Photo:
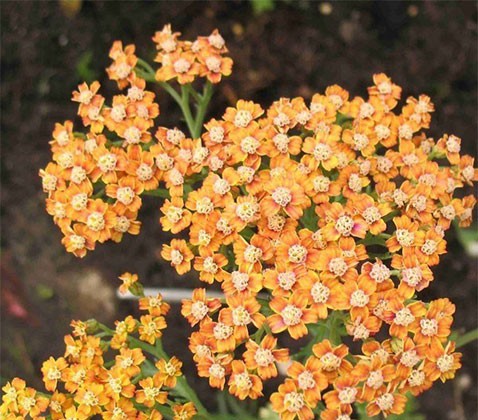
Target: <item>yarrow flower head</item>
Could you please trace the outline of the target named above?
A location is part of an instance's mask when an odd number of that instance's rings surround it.
[[[204,125],[205,110],[212,94],[212,86],[231,73],[232,64],[223,38],[217,30],[193,41],[185,41],[167,25],[152,38],[157,48],[156,69],[136,55],[136,47],[115,42],[110,52],[113,63],[106,71],[123,92],[107,103],[97,82],[80,85],[72,95],[87,133],[76,132],[71,121],[55,125],[51,146],[53,159],[40,173],[47,198],[47,210],[64,235],[65,248],[80,258],[106,240],[121,241],[124,235],[140,233],[138,214],[146,194],[162,198],[159,222],[163,230],[179,235],[157,253],[181,275],[195,269],[201,282],[222,288],[224,299],[208,298],[206,288],[197,288],[190,299],[183,300],[181,313],[195,329],[189,340],[197,370],[214,388],[225,389],[240,399],[261,397],[264,382],[279,375],[278,364],[289,362],[288,376],[271,397],[272,407],[283,419],[349,419],[355,403],[365,403],[368,417],[403,413],[408,393],[416,396],[432,386],[433,381],[451,379],[460,365],[460,355],[449,338],[455,307],[447,298],[422,303],[416,296],[434,280],[432,269],[446,252],[445,232],[454,222],[463,227],[470,226],[476,198],[459,192],[478,179],[472,156],[461,155],[461,138],[447,133],[437,141],[426,135],[435,107],[428,96],[408,97],[401,106],[402,89],[385,74],[375,74],[366,97],[353,97],[337,84],[306,98],[280,98],[267,107],[241,99]],[[159,372],[132,383],[144,360],[130,334],[138,332],[139,340],[153,347],[162,334],[167,306],[159,300],[141,300],[148,313],[136,320],[126,319],[118,323],[110,346],[120,350],[118,365],[132,373],[124,377],[119,370],[83,369],[84,360],[102,367],[103,349],[84,329],[81,336],[68,338],[68,357],[48,360],[44,366],[46,388],[53,392],[61,381],[74,397],[53,405],[85,414],[134,412],[133,395],[152,417],[155,405],[170,404],[165,389],[175,384],[179,364],[165,361],[156,363]],[[42,399],[15,380],[5,389],[4,409],[16,413],[43,411]],[[181,106],[186,127],[162,127],[156,123],[161,111],[147,83],[156,83]],[[311,344],[295,354],[280,346],[284,336],[295,341],[307,336]],[[122,289],[141,294],[134,275],[124,274]],[[177,418],[191,418],[195,408],[186,404],[172,407]],[[341,337],[363,344],[353,355]],[[203,79],[204,89],[198,93],[194,87]]]

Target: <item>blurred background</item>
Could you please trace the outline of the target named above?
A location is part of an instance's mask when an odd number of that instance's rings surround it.
[[[69,100],[71,92],[82,81],[100,80],[106,98],[116,93],[116,84],[107,80],[104,68],[109,64],[108,51],[114,39],[136,44],[139,57],[152,58],[155,50],[150,37],[168,22],[187,39],[208,34],[217,27],[226,40],[235,64],[233,74],[220,84],[210,109],[210,117],[222,115],[224,108],[241,98],[254,100],[266,106],[279,97],[301,95],[307,98],[331,84],[340,84],[354,95],[365,95],[373,73],[385,71],[402,88],[404,96],[430,95],[436,108],[429,134],[437,138],[443,133],[452,133],[462,138],[463,152],[476,156],[477,122],[477,2],[328,2],[269,0],[251,1],[203,2],[196,1],[164,2],[137,1],[123,2],[39,2],[1,2],[1,179],[2,183],[1,200],[1,382],[20,375],[32,386],[41,386],[39,371],[42,361],[51,355],[58,356],[63,352],[63,335],[69,332],[69,320],[95,318],[108,323],[134,310],[136,305],[116,299],[117,278],[123,271],[137,272],[146,286],[192,287],[197,284],[193,275],[180,278],[156,258],[157,249],[168,237],[159,231],[157,200],[146,200],[142,213],[144,232],[138,237],[128,237],[119,245],[107,243],[80,261],[66,253],[60,243],[61,234],[45,211],[38,170],[46,165],[51,157],[48,143],[55,122],[75,118],[76,106]],[[467,256],[454,231],[450,230],[447,236],[449,252],[434,271],[436,280],[421,296],[425,300],[447,296],[457,304],[455,330],[466,331],[477,327],[477,260]],[[459,372],[457,381],[437,384],[419,399],[420,411],[426,419],[476,419],[477,395],[477,345],[473,343],[463,349],[463,367]],[[180,316],[178,305],[169,314],[165,345],[185,361],[186,371],[200,389],[208,391],[207,381],[197,378],[187,348],[188,326]],[[175,107],[163,94],[160,98],[161,114],[158,124],[175,126],[180,117]]]

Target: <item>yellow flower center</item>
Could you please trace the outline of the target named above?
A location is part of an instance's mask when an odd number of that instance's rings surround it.
[[[429,239],[428,238],[422,246],[421,245],[421,250],[424,254],[429,256],[435,253],[437,249],[437,242],[433,240]]]
[[[93,212],[88,216],[86,224],[87,224],[88,228],[96,232],[103,230],[105,226],[105,221],[102,213],[97,212]]]
[[[167,141],[175,145],[179,145],[180,141],[184,139],[185,139],[185,134],[180,130],[176,128],[172,129],[168,129],[166,133],[166,137]]]
[[[235,288],[240,292],[241,292],[247,289],[249,282],[249,274],[237,271],[233,271],[231,275],[231,280]]]
[[[232,317],[234,325],[239,326],[244,326],[249,324],[252,320],[250,315],[246,308],[242,306],[238,306],[232,310]]]
[[[256,202],[247,201],[249,202],[240,203],[236,206],[236,210],[235,212],[238,217],[243,221],[247,223],[252,222],[255,217],[256,217],[257,213],[259,210],[259,204]]]
[[[224,378],[225,374],[225,368],[219,364],[217,363],[215,363],[211,365],[209,369],[209,373],[212,377],[220,379]]]
[[[290,262],[298,264],[304,263],[307,257],[308,252],[306,248],[303,246],[299,244],[294,244],[289,248],[288,253],[288,257]]]
[[[206,316],[208,312],[208,308],[206,304],[201,301],[197,301],[192,304],[191,309],[191,313],[195,319],[199,321],[201,320]]]
[[[90,103],[94,95],[92,91],[88,90],[85,90],[81,91],[78,98],[80,102],[81,103],[87,105]]]
[[[383,95],[388,95],[392,92],[392,88],[391,83],[387,81],[383,81],[377,85],[377,88],[380,94]]]
[[[145,163],[141,163],[143,164],[140,164],[136,171],[136,175],[137,175],[139,180],[142,181],[146,181],[150,180],[153,176],[153,171],[151,167]]]
[[[252,113],[246,110],[238,110],[234,118],[234,125],[237,127],[243,128],[247,127],[252,120],[253,118]]]
[[[272,192],[271,196],[274,202],[282,207],[286,207],[291,201],[292,200],[292,196],[291,192],[288,188],[282,187],[278,187]]]
[[[403,247],[409,247],[413,245],[415,238],[415,234],[406,229],[397,229],[396,232],[396,237],[399,244]]]
[[[409,140],[411,139],[413,135],[413,131],[411,127],[407,124],[403,124],[399,126],[398,132],[400,139],[404,139]]]
[[[445,373],[453,369],[454,361],[454,359],[452,355],[448,354],[444,354],[438,358],[436,364],[441,373]]]
[[[167,218],[171,223],[175,224],[179,222],[182,218],[183,214],[183,209],[179,207],[174,206],[170,206],[167,210],[166,215]]]
[[[223,142],[224,140],[224,134],[225,136],[224,128],[220,126],[213,126],[209,132],[211,142],[218,144]]]
[[[184,258],[182,254],[179,250],[175,249],[174,248],[171,252],[171,263],[174,265],[179,265],[183,262]]]
[[[285,324],[288,326],[293,326],[298,325],[301,321],[303,313],[301,309],[296,306],[292,304],[289,304],[282,310],[281,315]]]
[[[420,324],[421,332],[422,334],[429,337],[434,336],[438,333],[438,322],[434,319],[429,319],[425,318],[420,320]]]
[[[294,272],[291,271],[280,273],[277,275],[279,287],[283,288],[282,289],[287,291],[292,289],[292,288],[296,282],[296,277]]]
[[[459,153],[461,148],[459,138],[453,135],[449,136],[446,142],[446,147],[448,152],[453,153]]]
[[[299,393],[295,392],[288,392],[284,397],[284,405],[287,411],[294,413],[296,413],[300,411],[303,407],[305,405],[305,401],[303,395]]]
[[[160,391],[160,389],[156,387],[145,387],[144,390],[144,394],[146,399],[149,400],[153,400],[159,395]]]
[[[115,168],[117,163],[117,159],[116,155],[112,153],[108,153],[103,155],[98,158],[97,164],[100,170],[105,173],[106,172],[113,171]]]
[[[328,267],[329,271],[333,273],[335,275],[340,277],[344,275],[347,271],[348,267],[347,264],[343,258],[339,257],[330,260]]]
[[[246,262],[251,263],[255,263],[259,261],[262,256],[263,252],[260,248],[256,247],[253,245],[248,245],[245,250],[244,253],[244,258]]]
[[[139,101],[143,99],[144,95],[144,90],[143,90],[136,86],[133,86],[128,89],[127,94],[128,98],[133,101]]]
[[[184,184],[184,178],[182,174],[175,168],[173,168],[169,173],[169,180],[173,186],[180,186]]]
[[[242,139],[240,143],[240,147],[243,152],[247,154],[252,154],[256,153],[257,149],[259,148],[260,144],[259,140],[252,136],[248,136],[243,139]]]
[[[182,57],[180,58],[174,62],[173,67],[175,72],[178,73],[183,74],[188,72],[191,67],[191,63],[186,59]]]
[[[298,375],[297,380],[299,387],[303,390],[311,389],[315,387],[316,386],[316,382],[314,378],[313,373],[308,370],[305,371]]]
[[[252,388],[253,384],[247,372],[242,372],[244,373],[235,374],[234,377],[234,384],[240,389],[248,390]]]
[[[118,188],[117,193],[117,200],[123,204],[127,206],[131,204],[133,201],[135,197],[135,193],[132,188],[127,186],[128,187],[124,187]]]
[[[404,308],[400,310],[395,314],[395,321],[394,319],[395,324],[403,326],[407,326],[411,324],[415,319],[409,308]]]
[[[361,105],[359,111],[359,118],[361,118],[362,119],[371,117],[375,111],[375,109],[372,104],[371,104],[367,102],[362,104]]]
[[[209,256],[205,258],[203,262],[203,270],[206,272],[210,273],[215,274],[219,269],[218,265],[216,264],[213,258],[214,257]]]
[[[114,228],[115,231],[122,233],[124,233],[128,231],[130,227],[131,223],[129,219],[125,216],[117,216],[116,221]]]
[[[390,393],[386,393],[376,399],[376,403],[380,409],[380,410],[385,411],[389,410],[393,407],[394,401],[394,396]]]
[[[329,372],[337,370],[340,366],[341,364],[341,360],[338,356],[331,352],[328,352],[319,358],[322,365],[322,369]]]
[[[462,175],[465,180],[470,182],[474,177],[474,173],[475,173],[474,169],[472,165],[468,165],[461,171]]]
[[[288,125],[289,123],[290,125],[290,120],[286,113],[282,113],[284,112],[279,112],[277,116],[273,118],[273,124],[278,127],[283,127]]]
[[[278,151],[282,153],[286,153],[288,152],[289,138],[286,134],[280,133],[273,137],[273,142]]]
[[[315,146],[313,151],[313,155],[316,160],[320,162],[330,159],[333,153],[332,150],[328,144],[322,143],[320,143]]]
[[[80,166],[74,166],[72,169],[71,174],[71,178],[70,178],[73,183],[79,184],[84,181],[87,177],[86,171]]]
[[[275,215],[270,216],[267,218],[268,228],[271,230],[275,232],[281,232],[283,229],[286,223],[286,221],[285,217],[284,217],[279,214],[275,214]]]
[[[332,102],[336,109],[338,109],[342,106],[344,101],[343,100],[341,96],[333,94],[328,96],[328,99]]]
[[[402,270],[402,277],[403,281],[409,285],[411,287],[415,287],[421,282],[423,277],[422,273],[421,268],[417,266],[418,267],[407,268]]]
[[[328,192],[330,187],[331,181],[328,177],[320,175],[320,176],[315,177],[312,182],[313,182],[313,187],[315,192],[318,192],[323,193]]]
[[[229,338],[233,333],[233,327],[232,327],[220,322],[219,322],[214,326],[213,330],[213,334],[215,339],[220,340],[225,340]]]
[[[224,179],[220,178],[215,181],[213,185],[213,189],[216,194],[223,195],[227,194],[230,191],[231,187],[228,181]]]
[[[364,134],[360,133],[354,133],[353,138],[352,149],[358,151],[360,151],[364,149],[369,145],[369,141],[368,137]]]
[[[221,70],[221,60],[218,58],[214,56],[211,56],[205,59],[206,66],[210,72],[219,73]]]
[[[255,353],[254,355],[254,359],[258,366],[263,367],[269,366],[271,364],[275,361],[275,357],[270,349],[258,348]]]
[[[75,211],[80,211],[84,209],[85,209],[88,203],[88,195],[85,193],[79,193],[75,195],[74,195],[71,200],[71,205]]]
[[[50,368],[47,373],[47,379],[52,381],[56,381],[60,379],[61,379],[61,371],[55,366],[51,368]]]
[[[415,366],[421,360],[419,356],[417,355],[416,351],[412,349],[412,350],[407,351],[402,353],[401,357],[400,358],[400,363],[409,368]]]
[[[408,384],[413,387],[420,386],[425,382],[426,376],[424,372],[420,370],[416,369],[412,370],[407,379]]]
[[[375,133],[377,136],[380,141],[387,139],[390,135],[391,133],[390,129],[386,126],[380,124],[375,127]]]
[[[315,303],[325,303],[328,301],[330,294],[330,289],[322,283],[318,282],[315,282],[311,289],[311,296]]]
[[[341,215],[337,220],[335,224],[335,229],[343,236],[350,236],[351,233],[354,226],[354,222],[352,218],[351,217],[346,215]]]
[[[84,404],[91,407],[91,406],[95,406],[99,404],[99,401],[97,397],[92,391],[88,390],[89,391],[86,391],[83,397],[83,404]]]
[[[357,193],[361,191],[362,187],[362,182],[359,175],[355,173],[352,173],[350,176],[347,184],[349,188],[353,191]]]
[[[230,226],[229,223],[226,219],[222,218],[221,218],[217,221],[216,226],[217,230],[227,236],[227,235],[231,234],[233,230]]]
[[[196,205],[196,209],[197,213],[202,214],[210,214],[214,209],[214,205],[212,201],[209,197],[203,197],[197,201]]]
[[[338,395],[339,401],[343,404],[351,404],[355,402],[358,391],[356,388],[351,387],[347,387],[339,391]]]
[[[119,104],[114,106],[111,110],[111,111],[110,115],[113,120],[114,121],[118,123],[122,121],[126,118],[126,112],[125,107],[123,104]]]
[[[381,370],[376,370],[378,371],[371,371],[369,375],[366,382],[366,385],[371,388],[376,389],[380,388],[383,384],[384,383],[384,379]]]
[[[123,135],[127,142],[127,143],[132,144],[137,144],[140,142],[141,138],[141,132],[138,128],[134,126],[130,126],[125,130]]]
[[[49,191],[54,191],[56,188],[57,181],[57,177],[51,174],[45,174],[45,175],[42,179],[42,185],[44,190]]]
[[[352,307],[362,307],[366,306],[369,302],[370,299],[368,295],[362,290],[359,289],[354,291],[351,295],[350,299],[350,303]]]

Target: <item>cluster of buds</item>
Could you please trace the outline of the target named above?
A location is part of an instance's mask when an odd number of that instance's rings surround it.
[[[196,400],[194,392],[190,389],[181,373],[182,363],[175,357],[168,357],[162,348],[160,339],[166,324],[164,316],[169,311],[169,306],[160,295],[153,297],[141,297],[139,303],[139,309],[147,313],[138,319],[128,316],[123,320],[117,321],[114,331],[95,321],[74,321],[70,324],[73,328],[72,334],[65,336],[65,351],[63,357],[50,358],[42,364],[43,381],[48,394],[39,392],[27,386],[22,379],[16,378],[4,385],[0,416],[8,420],[27,418],[61,420],[85,420],[99,415],[106,420],[132,419],[141,420],[160,420],[164,415],[175,420],[191,420],[199,410],[191,400]],[[126,272],[122,277],[123,281],[132,285],[138,278]]]
[[[434,108],[428,96],[409,97],[400,109],[401,89],[384,74],[375,74],[367,98],[353,97],[337,84],[313,96],[309,104],[302,97],[279,99],[266,110],[254,102],[241,100],[220,118],[208,121],[202,134],[191,130],[191,138],[178,128],[157,127],[154,138],[150,133],[159,111],[152,92],[145,91],[145,80],[158,83],[171,95],[170,79],[181,83],[182,97],[173,89],[172,95],[182,107],[190,130],[203,121],[189,116],[189,97],[204,99],[190,85],[196,76],[206,76],[210,85],[230,73],[231,61],[221,55],[227,51],[218,32],[191,42],[181,42],[168,26],[155,35],[161,67],[155,72],[134,55],[134,47],[115,43],[111,53],[114,62],[107,72],[129,94],[115,97],[111,108],[104,105],[96,83],[81,86],[73,98],[80,103],[79,114],[90,131],[86,136],[74,133],[70,121],[56,127],[52,144],[53,160],[42,173],[44,190],[48,192],[47,209],[64,233],[67,250],[81,256],[109,238],[118,242],[124,233],[138,234],[137,214],[143,193],[163,197],[160,222],[164,231],[185,236],[162,246],[161,255],[180,275],[195,269],[201,282],[221,285],[225,299],[208,298],[206,288],[195,289],[192,298],[183,302],[182,313],[197,330],[190,336],[190,346],[200,376],[207,377],[211,386],[227,390],[240,399],[261,397],[263,382],[278,375],[277,363],[289,363],[288,377],[271,397],[272,407],[284,419],[349,419],[355,403],[365,403],[368,415],[402,413],[408,394],[417,395],[431,387],[433,381],[453,378],[461,359],[449,337],[455,307],[447,298],[424,303],[415,296],[433,281],[432,269],[446,251],[445,231],[453,224],[470,226],[475,196],[456,197],[458,191],[478,179],[472,156],[460,156],[461,139],[447,134],[436,141],[426,135]],[[295,354],[279,342],[309,336],[309,343]],[[361,342],[361,351],[354,354],[347,344]],[[388,337],[378,342],[378,332]]]

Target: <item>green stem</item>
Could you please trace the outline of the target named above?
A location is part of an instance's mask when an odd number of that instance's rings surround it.
[[[188,86],[182,84],[181,89],[181,101],[180,106],[191,136],[196,139],[195,132],[195,120],[192,115],[189,101],[190,99]]]
[[[138,57],[137,65],[135,69],[138,76],[149,82],[157,83],[173,98],[180,107],[189,130],[190,134],[193,139],[199,138],[201,132],[208,106],[212,96],[213,90],[213,86],[211,82],[207,81],[203,89],[203,94],[198,94],[191,84],[181,85],[181,95],[167,82],[157,81],[155,77],[155,70],[144,60]],[[192,96],[197,104],[197,109],[195,117],[193,117],[190,106],[190,96]]]
[[[193,133],[194,138],[198,138],[200,136],[206,112],[213,93],[213,86],[211,82],[207,81],[203,89],[203,93],[200,97],[200,101],[198,103],[198,107],[195,121],[194,130],[194,135]]]
[[[149,73],[137,67],[135,70],[136,74],[141,78],[147,81],[148,82],[156,82],[154,73],[152,74]]]
[[[145,195],[159,197],[166,198],[170,198],[170,194],[168,190],[162,189],[154,189],[156,190],[144,191],[143,194]]]
[[[472,330],[460,336],[456,339],[456,348],[458,348],[462,347],[471,342],[478,340],[478,328],[473,330]]]
[[[315,324],[310,326],[312,338],[305,346],[300,349],[298,353],[293,356],[297,360],[303,357],[306,359],[311,355],[313,346],[325,339],[329,339],[332,345],[339,345],[341,342],[341,338],[340,327],[342,322],[342,314],[338,311],[331,311],[325,323],[324,320],[320,320]]]
[[[207,410],[202,404],[194,390],[190,387],[184,375],[177,378],[177,383],[175,388],[178,393],[183,397],[194,404],[199,414],[210,416]],[[163,359],[169,361],[169,356],[165,352],[163,348],[160,340],[157,340],[155,347],[149,344],[130,336],[129,339],[132,344],[137,347],[154,356],[159,359]]]
[[[154,75],[155,73],[154,69],[149,65],[149,63],[142,59],[138,57],[137,61],[137,65],[141,66],[141,67],[149,73]]]

